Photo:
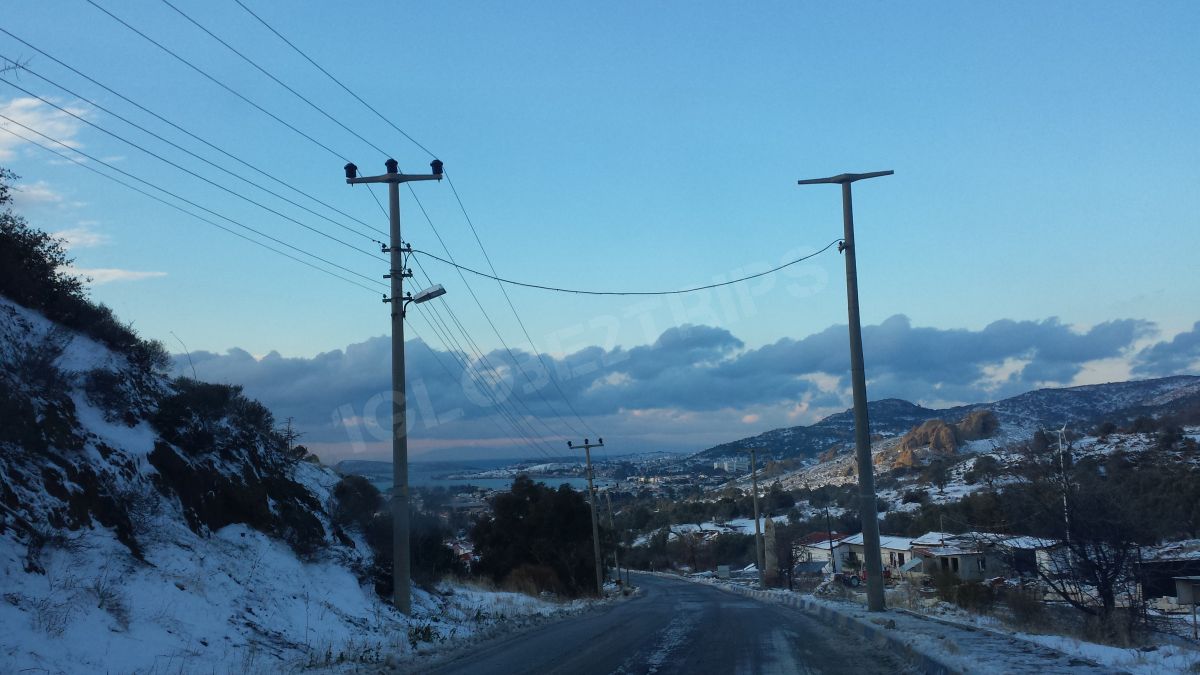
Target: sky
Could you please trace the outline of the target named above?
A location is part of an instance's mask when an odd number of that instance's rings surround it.
[[[19,173],[16,209],[34,225],[64,236],[94,295],[142,333],[180,354],[180,373],[239,384],[302,428],[306,442],[329,458],[387,456],[388,320],[378,242],[388,222],[366,186],[346,186],[341,166],[351,160],[370,176],[391,156],[408,172],[423,172],[435,155],[454,179],[401,190],[402,234],[415,248],[511,279],[586,290],[674,291],[754,274],[820,250],[843,234],[837,186],[796,186],[796,179],[889,169],[896,175],[856,184],[854,205],[869,395],[940,405],[993,399],[1033,388],[1199,372],[1200,126],[1200,7],[1193,3],[697,3],[276,3],[241,1],[387,119],[381,119],[233,1],[67,0],[30,4],[5,14],[0,55],[27,68],[0,74],[0,114],[91,155],[81,162],[105,173],[127,172],[192,202],[166,200],[261,242],[237,222],[275,238],[267,244],[363,285],[340,280],[230,234],[0,131],[0,165]],[[448,295],[408,312],[409,406],[414,457],[554,453],[569,438],[604,435],[611,451],[695,450],[783,425],[806,424],[848,406],[844,260],[832,249],[773,275],[720,289],[670,296],[588,296],[508,288],[417,254],[414,287],[443,283]],[[64,63],[210,144],[186,135],[53,60]],[[104,13],[102,7],[182,57],[178,60]],[[0,117],[0,127],[51,143]],[[249,59],[243,59],[185,18],[185,14]],[[268,78],[260,66],[312,104]],[[176,144],[127,125],[118,115]]]

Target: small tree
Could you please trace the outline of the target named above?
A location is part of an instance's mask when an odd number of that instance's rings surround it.
[[[515,479],[510,491],[499,494],[492,500],[492,516],[480,520],[471,531],[471,536],[481,560],[474,569],[498,582],[504,582],[518,568],[529,566],[550,570],[565,592],[572,595],[599,592],[595,584],[590,512],[583,495],[564,484],[555,491],[522,475]]]

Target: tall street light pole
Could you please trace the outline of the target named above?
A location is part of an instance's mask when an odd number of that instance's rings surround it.
[[[351,163],[344,166],[347,184],[385,183],[389,186],[390,245],[383,250],[390,254],[390,269],[386,278],[390,278],[391,296],[382,300],[391,305],[392,353],[392,411],[393,483],[391,502],[393,521],[393,602],[396,609],[407,615],[411,614],[411,569],[409,543],[409,501],[407,432],[406,421],[404,337],[404,309],[407,302],[421,303],[444,293],[440,286],[424,291],[412,298],[403,295],[403,278],[412,274],[404,268],[399,209],[399,184],[414,181],[441,180],[443,176],[443,162],[435,159],[431,164],[432,174],[399,174],[397,161],[389,158],[385,163],[387,174],[370,177],[358,177],[356,166]]]
[[[844,239],[838,250],[845,253],[852,383],[854,406],[855,438],[860,490],[860,512],[864,542],[864,552],[867,576],[867,598],[869,611],[881,611],[885,609],[884,588],[877,511],[877,500],[874,484],[861,332],[854,237],[851,183],[856,181],[890,175],[895,172],[889,170],[860,174],[843,174],[832,177],[797,181],[799,185],[820,184],[841,184],[844,219]]]

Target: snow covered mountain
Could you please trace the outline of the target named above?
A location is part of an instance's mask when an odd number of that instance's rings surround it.
[[[1200,407],[1200,376],[1175,376],[1156,379],[1038,390],[990,403],[981,403],[942,409],[925,408],[900,399],[888,399],[869,402],[868,410],[872,435],[891,436],[903,434],[925,421],[938,419],[954,424],[976,410],[992,410],[1000,424],[1000,437],[1005,440],[1023,440],[1039,428],[1056,429],[1065,424],[1089,427],[1101,421],[1128,421],[1140,416],[1158,417],[1177,414]],[[827,417],[811,425],[782,428],[716,446],[697,453],[694,457],[706,459],[735,456],[745,448],[766,449],[763,455],[778,458],[812,458],[836,446],[853,442],[853,411],[849,410]]]

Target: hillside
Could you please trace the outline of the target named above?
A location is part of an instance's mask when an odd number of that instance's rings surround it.
[[[869,402],[868,409],[872,435],[889,437],[903,434],[925,421],[938,419],[953,423],[978,410],[990,410],[999,422],[998,441],[1027,440],[1037,429],[1058,429],[1064,424],[1080,427],[1090,427],[1103,421],[1126,422],[1141,416],[1157,417],[1173,415],[1200,408],[1200,376],[1175,376],[1156,379],[1036,390],[991,403],[981,403],[942,409],[929,409],[896,398]],[[811,425],[782,428],[716,446],[695,454],[694,458],[709,459],[734,456],[743,449],[754,447],[767,450],[764,454],[777,458],[812,459],[832,448],[853,442],[853,411],[847,410],[827,417]]]
[[[0,296],[0,567],[4,582],[0,614],[0,661],[15,672],[272,672],[320,666],[405,662],[427,646],[488,631],[520,617],[563,611],[564,606],[510,593],[483,592],[459,586],[436,594],[414,587],[414,616],[399,616],[377,592],[372,549],[360,531],[339,524],[335,489],[341,477],[285,443],[268,411],[232,387],[167,378],[126,355]]]

